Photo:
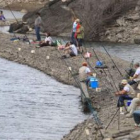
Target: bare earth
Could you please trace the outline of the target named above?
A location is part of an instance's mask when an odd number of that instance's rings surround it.
[[[64,83],[72,85],[77,86],[70,74],[69,75],[68,67],[65,65],[64,60],[61,59],[61,53],[59,53],[55,47],[48,47],[36,48],[35,45],[28,45],[28,44],[21,41],[22,42],[14,42],[10,41],[11,36],[10,35],[2,34],[1,32],[0,45],[0,57],[23,64],[30,66],[44,72],[45,73],[53,77],[59,81]],[[93,106],[97,108],[99,117],[103,123],[104,126],[106,126],[117,109],[116,107],[117,97],[114,96],[114,92],[115,92],[114,88],[110,85],[104,73],[101,74],[99,70],[97,70],[100,84],[101,89],[102,87],[102,92],[98,93],[93,90],[90,90],[90,94],[92,101]],[[98,140],[102,139],[99,132],[95,128],[95,124],[94,119],[90,118],[81,124],[79,124],[72,130],[70,134],[64,137],[63,140]],[[134,140],[138,140],[138,134],[140,137],[140,130],[135,128],[133,119],[127,119],[124,115],[120,115],[120,130],[122,131],[131,130],[130,132],[134,131],[135,129],[135,134],[131,135],[131,136],[135,137]],[[122,78],[117,71],[117,70],[112,68],[113,65],[107,55],[99,52],[97,52],[98,55],[100,59],[105,61],[108,66],[111,73],[116,84],[118,84],[118,83]],[[76,73],[77,73],[79,68],[81,65],[83,61],[85,61],[81,55],[78,56],[73,58],[70,58],[66,59],[66,63],[71,67],[75,74]],[[118,117],[115,117],[114,121],[112,123],[107,131],[103,129],[101,130],[105,137],[111,137],[114,133],[118,132],[117,127],[118,129]],[[128,63],[118,58],[114,57],[114,59],[116,63],[122,72],[124,73],[124,69],[128,67]],[[94,55],[89,59],[90,64],[94,67],[95,63],[97,60],[95,56]],[[115,139],[116,140],[124,140],[124,137],[120,137]],[[106,70],[108,77],[110,77],[108,71]],[[87,49],[91,52],[91,48]],[[46,59],[48,58],[49,55],[50,59]],[[117,136],[119,136],[118,133]],[[129,140],[131,139],[126,139]]]

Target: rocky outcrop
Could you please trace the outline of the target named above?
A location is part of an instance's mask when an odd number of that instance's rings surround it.
[[[105,1],[103,0],[99,1],[93,0],[89,0],[85,2],[85,0],[77,0],[79,1],[73,0],[69,0],[65,2],[63,2],[60,0],[53,0],[55,1],[51,1],[48,3],[42,8],[33,12],[26,14],[23,18],[24,21],[28,22],[29,26],[33,27],[34,29],[34,24],[35,16],[36,12],[40,12],[44,23],[43,30],[49,32],[53,35],[65,35],[70,36],[71,32],[72,22],[72,17],[76,17],[81,19],[82,22],[85,29],[85,39],[90,40],[100,40],[100,33],[105,31],[104,26],[105,28],[108,23],[111,23],[115,20],[113,19],[118,17],[118,14],[120,14],[124,13],[130,9],[135,7],[137,0],[122,0],[124,1],[116,0],[109,0]],[[70,8],[65,8],[68,6]]]
[[[140,13],[139,15],[140,11],[140,3],[139,1],[135,9],[133,10],[131,10],[127,13],[119,18],[110,26],[106,27],[106,31],[102,34],[100,34],[101,38],[100,40],[103,41],[119,42],[124,43],[136,43],[140,44]]]

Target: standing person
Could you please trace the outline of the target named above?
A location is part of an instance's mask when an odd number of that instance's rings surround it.
[[[41,41],[40,30],[42,24],[42,20],[40,14],[41,13],[36,13],[37,17],[35,20],[35,31],[37,39],[37,41]]]
[[[134,66],[136,69],[136,71],[133,77],[131,77],[131,81],[128,83],[131,85],[136,84],[134,83],[140,82],[140,64],[138,63],[137,62]]]
[[[73,23],[72,33],[71,37],[71,41],[74,45],[78,45],[76,43],[75,35],[77,27],[77,26],[80,21],[79,19],[76,19]]]
[[[89,95],[87,85],[88,77],[92,75],[91,71],[88,66],[86,62],[85,61],[82,65],[82,66],[79,70],[79,77],[80,83],[83,93],[82,95],[81,93],[82,102],[85,103],[85,98],[89,99]]]
[[[3,12],[4,11],[0,11],[0,20],[4,21],[5,23],[6,19],[4,15]]]
[[[125,114],[123,112],[123,108],[121,107],[124,107],[124,101],[126,100],[130,100],[134,99],[130,96],[133,94],[134,96],[135,92],[134,89],[128,84],[127,79],[126,81],[125,79],[121,81],[122,86],[123,84],[123,89],[120,91],[115,93],[117,97],[118,95],[119,97],[117,107],[120,107],[120,113],[123,114]]]
[[[82,51],[82,49],[84,37],[84,27],[82,26],[82,22],[80,22],[80,26],[77,30],[77,36],[78,48],[81,53]]]

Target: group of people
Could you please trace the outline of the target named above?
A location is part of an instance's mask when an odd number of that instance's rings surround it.
[[[138,84],[136,86],[137,88],[140,83],[140,64],[138,63],[137,62],[134,66],[136,70],[136,71],[132,78],[131,76],[129,80],[123,79],[121,82],[122,87],[123,87],[120,91],[115,93],[116,96],[119,96],[117,107],[121,108],[120,109],[120,113],[123,114],[125,114],[123,110],[125,107],[126,111],[126,117],[134,117],[134,119],[136,123],[137,126],[140,126],[140,93],[136,93],[136,92],[133,87],[134,84]],[[127,108],[126,109],[125,101],[126,101],[130,102],[130,106]]]
[[[82,25],[82,24],[79,19],[75,19],[73,23],[71,38],[71,41],[67,42],[64,46],[63,44],[58,45],[58,50],[63,50],[64,52],[64,56],[63,54],[62,58],[66,58],[70,56],[71,57],[77,56],[80,51],[82,54],[82,48],[84,36],[84,29]],[[40,13],[36,13],[36,17],[37,16],[35,20],[35,29],[36,37],[37,39],[35,40],[39,42],[38,48],[46,46],[54,46],[54,42],[52,38],[50,33],[46,33],[46,37],[43,42],[42,40],[41,42],[41,36],[40,34],[41,26],[43,26],[43,24]]]
[[[125,100],[131,100],[131,105],[127,108],[127,112],[126,117],[130,117],[134,116],[134,121],[135,119],[136,124],[140,126],[140,110],[136,110],[137,107],[140,106],[140,93],[136,94],[136,93],[132,86],[134,84],[139,84],[140,80],[140,64],[136,62],[135,67],[136,71],[132,78],[131,76],[130,78],[130,82],[125,79],[121,81],[121,84],[123,87],[120,91],[115,93],[116,96],[119,96],[117,107],[121,108],[120,109],[120,113],[123,114],[124,114],[123,109],[123,107],[127,107],[125,105]],[[82,23],[79,19],[75,19],[73,23],[71,38],[71,41],[66,43],[65,45],[60,44],[58,47],[58,50],[63,50],[64,52],[63,58],[67,58],[68,55],[72,57],[75,56],[77,56],[82,50],[84,35],[84,29],[82,25]],[[84,62],[79,70],[79,77],[81,89],[83,93],[81,96],[82,97],[82,101],[85,102],[85,98],[86,99],[90,100],[88,91],[87,86],[88,88],[88,77],[93,75],[92,74],[91,70],[88,68],[88,64],[85,62]],[[53,45],[53,41],[50,35],[50,33],[46,33],[46,37],[44,41],[41,41],[40,32],[40,28],[42,24],[42,20],[40,15],[41,14],[37,13],[37,17],[35,21],[35,29],[36,33],[37,41],[40,41],[40,43],[38,47],[49,46]]]
[[[136,92],[132,86],[134,84],[140,84],[140,64],[138,63],[134,64],[136,71],[132,78],[131,76],[130,79],[130,80],[123,79],[121,82],[121,90],[115,93],[116,96],[119,96],[117,106],[120,110],[120,114],[126,114],[126,117],[134,117],[134,119],[136,123],[137,126],[140,126],[140,93],[135,94],[137,93]],[[90,99],[88,91],[88,85],[89,79],[88,77],[93,75],[93,74],[89,68],[87,63],[85,61],[80,68],[79,71],[79,78],[81,86],[82,92],[85,93],[81,95],[83,103],[87,101],[85,99],[91,100]],[[131,102],[130,106],[126,108],[125,101],[127,101]],[[124,113],[124,109],[126,109],[126,113]]]

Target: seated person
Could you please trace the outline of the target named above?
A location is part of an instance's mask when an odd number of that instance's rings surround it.
[[[136,112],[135,110],[133,114],[134,120],[135,122],[137,127],[140,127],[140,110],[136,110]]]
[[[134,83],[140,82],[140,64],[138,63],[137,63],[134,65],[136,69],[136,71],[133,77],[131,77],[131,81],[128,83],[131,85],[136,84]]]
[[[140,93],[138,93],[136,98],[133,99],[130,106],[129,106],[128,111],[129,113],[125,116],[128,117],[132,117],[134,112],[139,105],[140,107]]]
[[[123,89],[121,91],[114,93],[118,96],[119,96],[117,107],[120,107],[120,113],[123,114],[124,114],[122,110],[122,107],[124,107],[124,101],[126,100],[130,100],[134,99],[130,96],[133,94],[135,94],[135,92],[133,88],[128,84],[127,80],[122,80],[121,84],[123,85]]]
[[[52,45],[53,41],[50,35],[50,33],[46,33],[46,37],[44,41],[40,42],[39,46],[36,47],[50,46]]]
[[[67,54],[72,57],[77,56],[78,55],[78,51],[76,46],[71,42],[68,42],[68,43],[64,50],[65,54],[63,57],[67,57]]]
[[[4,21],[5,23],[6,19],[4,15],[3,12],[4,11],[0,11],[0,20]]]

